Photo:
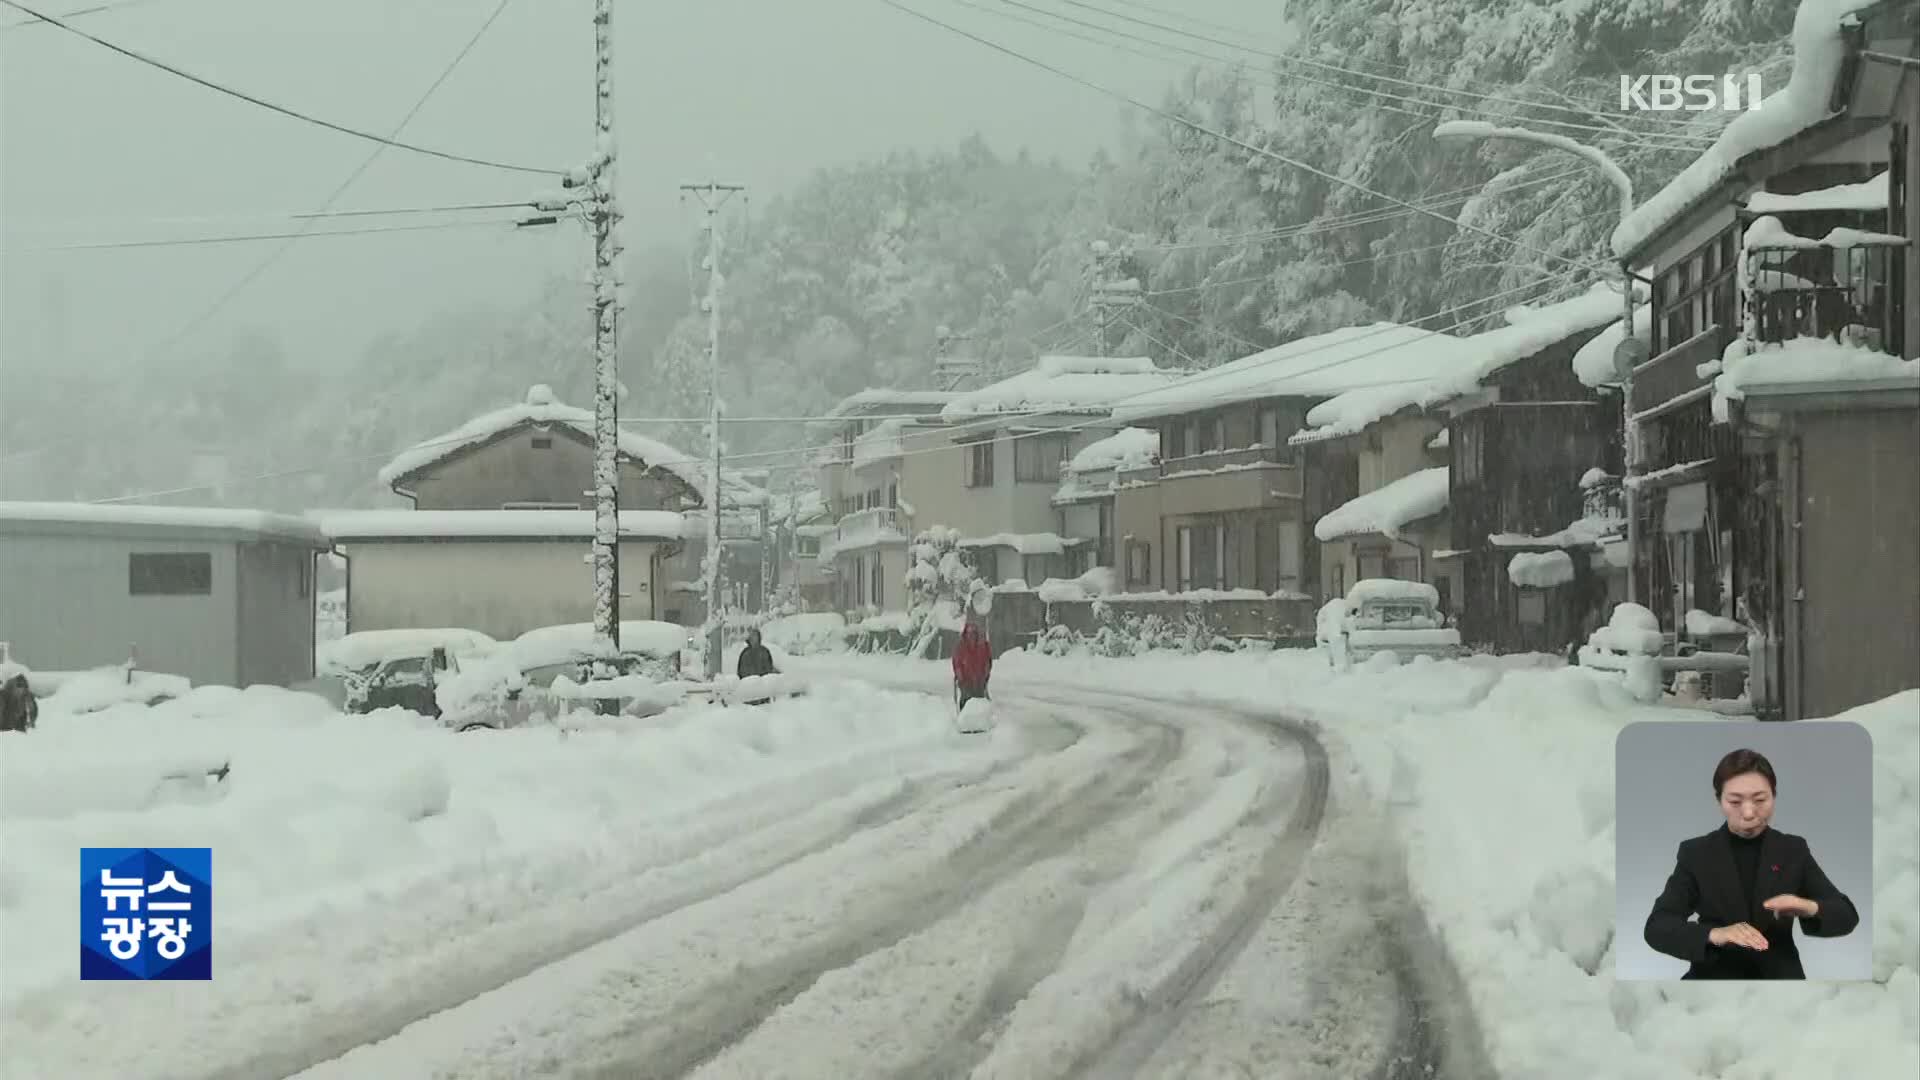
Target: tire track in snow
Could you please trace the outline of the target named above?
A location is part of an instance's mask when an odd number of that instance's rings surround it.
[[[682,1011],[651,1026],[640,1045],[579,1075],[601,1080],[644,1080],[683,1076],[712,1061],[814,985],[825,972],[841,969],[936,925],[974,900],[984,884],[1005,878],[1044,859],[1068,853],[1103,823],[1121,816],[1178,754],[1184,740],[1179,729],[1156,720],[1143,725],[1157,735],[1122,755],[1118,766],[1098,778],[1087,796],[1070,802],[1063,810],[1033,790],[1022,794],[1009,820],[970,841],[943,862],[939,879],[914,883],[891,903],[880,918],[846,935],[808,941],[790,953],[749,968]],[[1032,984],[1015,979],[1000,990],[1010,1009]],[[1031,971],[1035,982],[1054,966],[1050,963]],[[668,1030],[665,1039],[654,1038],[663,1027]]]

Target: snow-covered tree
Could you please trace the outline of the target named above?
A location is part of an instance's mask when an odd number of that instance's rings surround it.
[[[963,558],[958,547],[960,535],[956,529],[935,525],[918,534],[910,548],[911,563],[906,576],[909,618],[912,628],[912,655],[924,656],[942,630],[958,630],[964,622],[964,609],[979,578]]]

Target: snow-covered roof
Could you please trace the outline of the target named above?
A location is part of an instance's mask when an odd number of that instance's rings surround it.
[[[1895,355],[1821,338],[1799,338],[1777,345],[1766,345],[1750,355],[1742,354],[1742,342],[1735,342],[1725,352],[1721,370],[1714,382],[1713,407],[1717,420],[1727,418],[1727,401],[1744,399],[1751,394],[1804,392],[1814,386],[1864,389],[1873,388],[1901,389],[1920,388],[1920,359],[1904,360]]]
[[[1618,384],[1614,355],[1623,337],[1621,322],[1616,322],[1603,329],[1576,351],[1572,361],[1573,370],[1582,383],[1589,387],[1598,387]],[[1636,305],[1634,316],[1634,335],[1639,341],[1651,343],[1652,307],[1647,304]]]
[[[1433,360],[1433,378],[1351,389],[1318,405],[1307,414],[1308,427],[1290,438],[1290,443],[1299,445],[1358,433],[1371,424],[1409,407],[1427,408],[1469,392],[1495,373],[1566,339],[1622,318],[1623,300],[1618,290],[1600,283],[1576,298],[1540,307],[1516,307],[1507,313],[1509,325],[1466,337]]]
[[[940,416],[949,422],[999,414],[1104,413],[1118,401],[1166,386],[1185,373],[1159,368],[1150,357],[1124,357],[1043,356],[1027,371],[959,396],[944,407]]]
[[[1128,423],[1201,410],[1234,402],[1279,396],[1329,397],[1363,386],[1376,386],[1389,381],[1420,381],[1457,364],[1461,339],[1418,328],[1384,322],[1341,329],[1294,341],[1181,379],[1165,387],[1115,404],[1113,418]]]
[[[1417,471],[1351,500],[1322,516],[1315,526],[1315,536],[1322,541],[1375,533],[1396,539],[1402,527],[1438,513],[1447,507],[1449,495],[1449,469],[1445,465]]]
[[[1817,211],[1863,211],[1886,210],[1889,205],[1889,171],[1882,171],[1870,180],[1858,183],[1838,185],[1796,194],[1777,194],[1763,191],[1752,193],[1747,202],[1747,210],[1760,214],[1772,214]]]
[[[1829,104],[1847,50],[1842,37],[1842,20],[1883,0],[1801,0],[1792,30],[1793,68],[1787,87],[1765,98],[1758,108],[1740,112],[1721,133],[1715,143],[1617,226],[1611,238],[1613,252],[1623,259],[1637,252],[1646,242],[1720,185],[1746,156],[1778,146],[1830,117]]]
[[[541,383],[530,388],[524,402],[478,416],[454,430],[405,450],[378,472],[379,483],[390,487],[421,470],[522,425],[564,425],[591,441],[594,433],[594,413],[558,401],[551,388]],[[708,466],[698,458],[668,444],[622,427],[618,434],[620,452],[630,458],[675,475],[705,499]],[[731,470],[722,468],[723,502],[734,505],[760,505],[765,493]]]
[[[1157,429],[1129,427],[1090,443],[1073,456],[1068,465],[1070,473],[1081,474],[1108,469],[1123,469],[1143,467],[1150,464],[1159,451],[1160,437]]]
[[[904,451],[902,437],[906,429],[906,421],[897,418],[879,421],[874,427],[855,438],[852,447],[852,465],[856,470],[877,461],[900,457]]]
[[[824,414],[831,419],[853,415],[881,406],[898,407],[908,411],[926,410],[931,414],[937,413],[936,406],[943,406],[959,396],[958,392],[896,389],[890,388],[869,388],[844,398]]]
[[[326,535],[337,541],[382,539],[475,538],[586,539],[594,536],[596,516],[591,510],[399,510],[320,511],[309,515]],[[622,511],[619,515],[619,535],[630,538],[675,539],[683,534],[684,522],[681,514],[664,511]]]
[[[171,533],[198,533],[215,532],[260,535],[326,547],[327,538],[313,522],[296,516],[241,509],[68,502],[0,502],[0,524],[31,527],[37,530],[53,527],[88,527],[159,536]]]
[[[1056,534],[1049,533],[1021,534],[1001,533],[989,536],[973,538],[964,538],[958,541],[956,546],[963,548],[996,547],[1008,547],[1022,555],[1059,555],[1064,553],[1069,542]]]

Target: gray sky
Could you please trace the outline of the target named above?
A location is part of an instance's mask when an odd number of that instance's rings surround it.
[[[240,279],[273,243],[76,251],[31,250],[56,245],[293,231],[286,215],[315,210],[374,146],[219,95],[48,26],[0,30],[0,364],[33,367],[140,361]],[[1021,146],[1077,164],[1117,134],[1122,105],[869,0],[621,0],[615,19],[620,183],[629,249],[680,242],[696,222],[675,186],[706,177],[747,184],[761,203],[818,168],[898,147],[946,148],[976,130],[1006,154]],[[142,0],[124,9],[75,19],[87,31],[260,97],[353,127],[388,132],[495,7],[492,0]],[[303,366],[357,353],[369,338],[464,304],[519,304],[552,273],[584,273],[587,245],[578,227],[410,232],[304,240],[174,353],[222,352],[241,329],[268,328]],[[401,138],[451,152],[538,166],[572,167],[591,146],[591,0],[510,0],[504,12]],[[1128,93],[1153,99],[1193,58],[1150,59],[983,12],[996,0],[907,0],[913,7]],[[389,148],[335,206],[344,210],[503,201],[553,186],[542,178],[435,160]],[[1157,0],[1151,6],[1283,39],[1282,0]],[[426,223],[443,217],[338,219],[323,229]],[[103,0],[22,0],[56,15]],[[1107,10],[1161,21],[1146,6],[1101,0]],[[1071,17],[1097,17],[1056,0],[1031,0]],[[0,6],[0,25],[24,18]]]

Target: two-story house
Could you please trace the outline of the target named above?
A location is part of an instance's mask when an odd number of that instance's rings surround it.
[[[960,452],[958,467],[950,474],[958,486],[947,490],[953,499],[936,510],[919,507],[926,520],[958,529],[977,573],[991,585],[1020,579],[1033,587],[1097,556],[1099,533],[1069,538],[1056,531],[1061,525],[1054,501],[1064,465],[1083,449],[1115,433],[1121,425],[1112,420],[1113,406],[1171,386],[1186,373],[1162,368],[1146,357],[1042,356],[1031,369],[956,397],[941,410],[947,436]],[[1097,551],[1082,556],[1079,549],[1090,545]]]
[[[364,555],[374,544],[444,540],[444,546],[418,546],[422,559],[452,563],[455,550],[476,551],[475,544],[544,535],[570,544],[592,533],[593,415],[559,401],[548,386],[533,386],[521,403],[492,411],[401,453],[378,473],[380,482],[413,504],[417,519],[331,515],[329,529],[350,531]],[[623,615],[696,625],[705,615],[699,580],[704,555],[707,465],[667,444],[623,428],[619,434],[618,491],[623,549],[621,583]],[[729,577],[757,584],[760,576],[757,532],[765,494],[732,471],[722,469],[722,535],[741,538],[726,546]],[[642,562],[631,562],[624,552],[628,542],[653,544]],[[546,518],[502,519],[499,511],[555,514]],[[456,588],[477,588],[481,583],[463,572]],[[368,566],[363,558],[359,581],[366,586]],[[551,530],[533,523],[537,521],[553,522]],[[350,593],[350,610],[360,610]]]
[[[775,561],[773,583],[777,596],[788,599],[806,611],[830,610],[833,605],[833,577],[821,561],[822,540],[834,531],[836,525],[819,490],[810,489],[769,496],[771,509],[769,517]]]
[[[845,612],[906,610],[909,545],[915,533],[939,521],[925,515],[942,513],[962,454],[945,436],[939,411],[958,395],[942,391],[868,389],[837,403],[824,424],[825,445],[815,458],[824,510],[815,557],[821,573],[829,577],[833,605]]]
[[[1917,95],[1914,62],[1920,8],[1909,0],[1857,0],[1830,21],[1803,16],[1796,22],[1794,71],[1787,88],[1733,121],[1712,148],[1621,224],[1613,245],[1623,264],[1651,278],[1650,358],[1634,368],[1631,400],[1643,476],[1634,477],[1643,543],[1634,553],[1639,595],[1677,636],[1700,617],[1739,619],[1754,633],[1749,695],[1762,715],[1822,715],[1920,682],[1920,590],[1910,534],[1914,432],[1908,382],[1919,334],[1914,263]],[[1884,212],[1875,205],[1881,183],[1888,189]]]
[[[1360,460],[1347,439],[1316,447],[1315,461],[1308,467],[1306,450],[1291,443],[1313,406],[1353,389],[1412,381],[1450,364],[1459,339],[1408,326],[1381,323],[1345,328],[1291,342],[1185,378],[1170,386],[1123,402],[1113,411],[1116,422],[1156,428],[1160,434],[1160,463],[1155,481],[1122,486],[1115,498],[1116,529],[1123,545],[1122,566],[1127,589],[1179,592],[1250,588],[1266,593],[1315,593],[1322,587],[1318,544],[1311,531],[1319,516],[1360,494]]]
[[[1059,514],[1058,534],[1067,542],[1066,576],[1078,577],[1098,566],[1118,570],[1116,540],[1120,534],[1116,517],[1117,494],[1123,487],[1157,481],[1159,431],[1149,428],[1125,428],[1080,448],[1062,469],[1062,479],[1051,500]]]

